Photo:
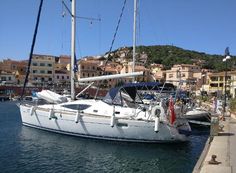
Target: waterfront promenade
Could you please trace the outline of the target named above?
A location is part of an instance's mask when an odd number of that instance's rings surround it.
[[[218,135],[213,137],[213,138],[210,137],[206,144],[205,148],[195,167],[193,172],[196,173],[198,172],[203,173],[212,173],[210,172],[219,173],[236,173],[236,116],[232,114],[231,117],[226,117],[226,121],[220,121],[220,125],[224,126],[222,130],[223,131],[219,131]],[[215,163],[213,160],[213,164],[212,164],[208,162],[212,160],[212,156],[214,155],[216,156]]]

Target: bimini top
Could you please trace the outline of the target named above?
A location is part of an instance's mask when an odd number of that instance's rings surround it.
[[[103,99],[103,101],[109,104],[121,105],[125,105],[130,106],[129,102],[130,103],[142,103],[142,99],[141,98],[137,92],[137,90],[155,90],[160,92],[161,91],[173,91],[175,88],[173,84],[166,83],[164,84],[156,82],[142,82],[140,83],[128,83],[116,88],[111,88],[107,94]]]
[[[120,86],[122,87],[118,87],[110,89],[107,94],[103,99],[103,101],[109,104],[120,105],[127,105],[128,107],[128,102],[130,103],[134,103],[138,102],[142,103],[142,102],[139,96],[138,96],[136,87],[132,86],[128,87],[126,87]]]

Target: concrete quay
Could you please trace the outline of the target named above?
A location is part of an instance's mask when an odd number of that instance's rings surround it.
[[[231,114],[231,117],[226,117],[225,121],[220,121],[220,125],[223,125],[223,127],[216,136],[210,136],[200,157],[193,171],[195,173],[213,173],[211,172],[218,173],[236,173],[236,116]],[[212,156],[216,156],[216,158],[212,160]]]

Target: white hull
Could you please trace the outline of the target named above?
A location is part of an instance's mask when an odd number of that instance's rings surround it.
[[[75,112],[61,111],[56,111],[56,109],[52,112],[49,111],[49,109],[42,108],[38,108],[32,111],[32,106],[20,105],[20,109],[22,121],[23,125],[24,125],[44,130],[70,135],[82,137],[99,139],[120,141],[135,142],[146,142],[150,143],[171,142],[181,142],[187,140],[185,135],[180,134],[176,129],[165,122],[159,122],[158,132],[154,131],[155,122],[151,121],[137,120],[125,118],[116,118],[115,122],[113,127],[111,127],[111,116],[101,116],[81,113],[78,117]],[[78,122],[75,121],[78,120]]]
[[[194,120],[201,120],[210,121],[209,113],[206,111],[202,110],[198,110],[194,109],[194,110],[189,111],[183,116],[187,119]]]

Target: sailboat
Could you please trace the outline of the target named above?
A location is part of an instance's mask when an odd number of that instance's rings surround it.
[[[161,103],[156,105],[149,105],[148,107],[143,105],[135,87],[131,86],[123,86],[115,88],[112,88],[102,100],[90,99],[83,99],[75,100],[74,79],[75,74],[73,68],[75,52],[75,0],[72,0],[72,26],[71,71],[71,99],[69,100],[62,96],[51,91],[44,91],[37,93],[38,97],[47,101],[47,104],[35,104],[23,102],[19,105],[23,125],[43,130],[69,135],[81,137],[98,139],[119,141],[152,143],[181,142],[187,141],[186,135],[180,133],[173,123],[169,119],[163,111]],[[144,74],[141,72],[134,72],[130,73],[86,78],[79,79],[79,82],[86,82],[109,79],[140,76]]]

